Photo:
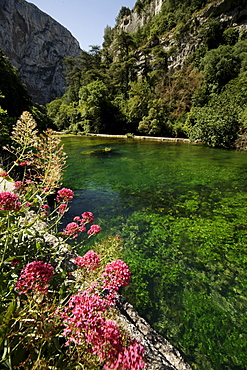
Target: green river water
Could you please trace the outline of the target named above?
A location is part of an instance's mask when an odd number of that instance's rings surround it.
[[[95,222],[102,227],[102,232],[96,239],[118,234],[123,240],[123,258],[132,271],[132,284],[123,291],[124,295],[150,323],[159,332],[178,348],[193,369],[206,370],[234,370],[247,369],[247,157],[247,153],[213,149],[197,145],[118,139],[74,136],[61,139],[68,157],[66,170],[63,181],[63,185],[75,190],[75,197],[64,222],[70,222],[73,217],[85,211],[92,211],[95,216]],[[112,151],[103,151],[110,147]]]

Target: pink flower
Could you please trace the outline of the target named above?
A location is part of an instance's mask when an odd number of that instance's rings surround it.
[[[62,235],[66,235],[71,237],[74,238],[78,237],[79,233],[80,232],[84,231],[76,222],[72,222],[68,224],[67,224],[65,229],[63,230]]]
[[[91,225],[91,226],[87,233],[89,233],[87,234],[91,236],[92,235],[100,234],[99,233],[101,229],[102,228],[98,225]]]
[[[41,206],[42,209],[47,210],[50,208],[49,205],[45,204]]]
[[[118,291],[121,286],[125,286],[129,285],[130,281],[130,272],[128,267],[126,263],[119,259],[117,260],[107,264],[105,268],[105,271],[102,276],[103,278],[104,283],[103,284],[103,288],[108,290],[111,291]]]
[[[87,271],[92,271],[100,267],[100,256],[92,250],[89,250],[84,256],[80,257],[80,256],[76,258],[74,262],[78,267],[87,269]]]
[[[59,205],[58,210],[60,214],[64,214],[67,208],[67,204],[63,203]]]
[[[1,174],[0,172],[0,177],[8,177],[8,173],[2,172]]]
[[[28,202],[27,202],[24,204],[28,207],[32,206],[32,204]]]
[[[14,189],[17,190],[24,188],[23,183],[22,181],[16,181],[14,184]]]
[[[21,208],[21,204],[19,201],[19,197],[17,194],[9,192],[1,192],[0,195],[0,210],[17,211],[19,211]]]
[[[103,365],[104,369],[108,370],[112,369],[121,370],[140,370],[144,368],[145,364],[143,360],[144,354],[144,348],[136,341],[131,339],[127,342],[119,328],[113,320],[109,320],[103,315],[110,306],[109,302],[102,298],[97,294],[88,289],[77,294],[71,297],[66,308],[60,314],[63,321],[64,329],[63,334],[67,339],[66,345],[69,345],[71,342],[79,345],[85,342],[88,346],[88,352],[98,356],[99,360]]]
[[[143,346],[135,340],[130,340],[130,344],[127,348],[123,347],[121,351],[119,351],[115,359],[115,361],[111,361],[110,364],[110,368],[107,362],[104,366],[104,369],[107,370],[113,369],[120,370],[140,370],[144,368],[146,364],[143,359],[145,354],[145,350]]]
[[[22,271],[20,276],[15,286],[15,290],[19,290],[19,294],[26,293],[30,290],[34,293],[39,292],[46,294],[48,293],[48,285],[54,273],[54,268],[48,263],[41,261],[33,261],[35,262],[28,263]]]
[[[94,216],[92,212],[85,212],[81,215],[82,217],[82,222],[87,223],[92,223],[94,220]]]
[[[21,166],[25,166],[29,164],[29,162],[25,161],[21,162],[18,164]]]
[[[46,187],[41,190],[44,192],[48,192],[49,190],[50,189]]]
[[[57,193],[57,198],[58,202],[60,197],[61,198],[65,201],[69,201],[73,199],[74,195],[74,193],[71,189],[65,188],[60,189]]]

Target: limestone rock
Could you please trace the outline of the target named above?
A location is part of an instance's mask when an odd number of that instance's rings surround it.
[[[77,56],[80,52],[79,43],[68,30],[52,18],[32,4],[24,0],[0,0],[0,48],[9,59],[12,65],[19,70],[21,81],[26,84],[28,90],[34,101],[40,104],[44,104],[63,94],[65,85],[65,79],[62,62],[65,57],[72,56]]]
[[[166,62],[168,70],[172,73],[182,67],[187,57],[201,44],[200,29],[210,17],[214,18],[228,27],[234,27],[239,30],[239,34],[247,34],[247,9],[236,5],[235,0],[218,0],[207,5],[204,9],[197,13],[193,18],[189,19],[183,31],[179,32],[176,28],[166,33],[155,40],[155,45],[148,45],[153,46],[160,44],[169,57]],[[165,0],[151,0],[150,4],[144,8],[140,15],[137,12],[134,8],[129,15],[123,18],[117,27],[118,32],[124,31],[130,33],[134,32],[152,20],[152,18],[162,10],[162,5]],[[140,54],[143,52],[138,51],[139,67],[140,68],[143,62],[145,65],[145,56]],[[150,59],[152,59],[152,55],[150,55]]]
[[[140,28],[149,22],[152,18],[154,16],[160,12],[162,5],[165,0],[152,0],[150,4],[144,8],[140,16],[138,13],[135,9],[127,16],[123,19],[119,26],[119,28],[129,33],[133,32]]]
[[[190,366],[184,360],[178,350],[174,347],[164,338],[152,329],[150,325],[136,312],[132,305],[125,300],[122,296],[118,296],[117,306],[120,313],[120,318],[125,328],[129,333],[131,337],[139,341],[144,347],[146,351],[146,356],[145,360],[147,364],[144,370],[192,370]]]

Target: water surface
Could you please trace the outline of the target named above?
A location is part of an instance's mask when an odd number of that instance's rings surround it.
[[[113,234],[119,234],[123,239],[125,260],[130,266],[132,273],[132,285],[123,292],[150,323],[182,351],[194,369],[206,370],[237,369],[247,369],[247,322],[246,318],[247,298],[247,191],[247,153],[213,149],[189,144],[140,141],[133,140],[87,137],[70,137],[62,139],[68,156],[68,167],[65,173],[63,185],[74,189],[76,195],[70,211],[66,215],[66,222],[85,211],[92,211],[102,228],[101,238]]]

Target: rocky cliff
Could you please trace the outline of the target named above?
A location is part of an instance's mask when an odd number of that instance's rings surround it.
[[[235,0],[216,0],[207,5],[205,8],[198,12],[184,24],[181,30],[177,27],[168,32],[163,35],[156,38],[154,46],[158,44],[162,46],[164,51],[168,54],[167,65],[168,69],[172,72],[180,68],[188,56],[199,46],[202,41],[200,34],[200,30],[207,21],[209,19],[215,19],[224,24],[224,27],[233,27],[239,30],[239,35],[247,34],[247,10],[246,6],[237,5]],[[117,27],[118,32],[124,31],[130,33],[134,32],[148,23],[159,13],[162,11],[162,4],[167,0],[151,0],[150,4],[143,9],[140,14],[135,7],[129,15],[123,18]],[[138,58],[145,60],[145,58],[140,49]],[[150,58],[152,59],[152,55],[150,54]]]
[[[28,90],[34,101],[40,104],[44,104],[63,94],[65,85],[65,80],[62,61],[65,57],[72,56],[77,56],[80,52],[79,43],[66,28],[32,4],[23,0],[0,0],[0,48],[9,59],[10,61],[19,71],[22,82],[26,84]]]
[[[152,0],[150,4],[144,8],[140,15],[136,9],[134,9],[129,15],[124,18],[120,25],[120,28],[129,33],[133,32],[140,28],[149,22],[152,18],[154,16],[160,12],[161,10],[162,5],[165,0]]]

